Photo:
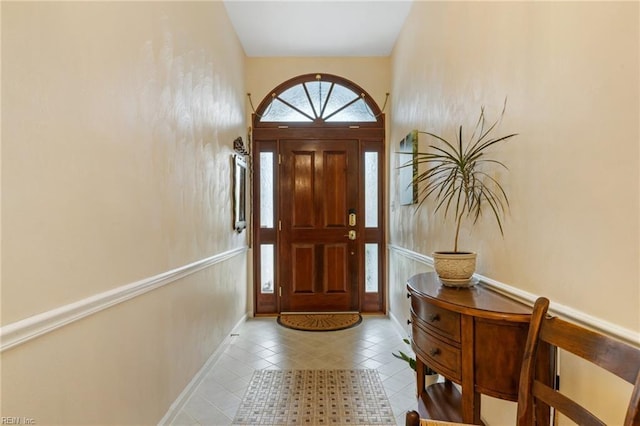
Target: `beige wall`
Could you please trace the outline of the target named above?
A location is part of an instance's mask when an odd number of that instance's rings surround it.
[[[26,318],[74,303],[246,245],[246,235],[232,231],[230,188],[232,141],[238,136],[246,137],[244,71],[244,54],[233,32],[222,3],[138,2],[60,2],[18,3],[2,2],[2,325],[5,330]],[[41,424],[150,424],[159,421],[176,397],[246,312],[246,251],[149,293],[100,312],[2,353],[2,416],[29,416]]]
[[[415,2],[394,50],[392,61],[392,101],[391,142],[399,141],[410,129],[429,130],[451,136],[456,126],[473,124],[483,104],[492,117],[497,117],[506,96],[509,104],[500,132],[516,132],[521,135],[496,152],[511,170],[500,174],[510,197],[511,211],[505,223],[504,239],[490,220],[483,221],[470,233],[469,224],[462,233],[461,247],[479,252],[478,273],[534,295],[545,295],[551,300],[634,333],[640,332],[639,145],[639,6],[638,2]],[[395,195],[396,173],[391,169],[390,243],[426,255],[437,249],[452,249],[453,233],[451,225],[431,216],[429,204],[416,217],[411,208],[399,206]],[[620,423],[623,404],[630,388],[603,381],[603,387],[579,384],[592,382],[571,359],[560,365],[568,381],[562,384],[595,403],[611,425]],[[490,424],[509,424],[511,417],[496,417],[497,410],[483,410]],[[391,293],[401,295],[402,280],[391,281]]]

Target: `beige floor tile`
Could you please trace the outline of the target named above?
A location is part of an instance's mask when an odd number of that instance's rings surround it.
[[[396,359],[390,353],[400,350],[411,354],[409,346],[402,342],[403,338],[389,319],[379,316],[365,316],[361,324],[351,329],[332,332],[305,332],[287,329],[278,325],[275,318],[260,318],[250,319],[241,326],[220,358],[212,367],[184,407],[175,417],[173,425],[200,425],[223,426],[231,423],[254,371],[258,369],[377,369],[398,425],[404,425],[404,413],[415,406],[415,375],[405,362]]]

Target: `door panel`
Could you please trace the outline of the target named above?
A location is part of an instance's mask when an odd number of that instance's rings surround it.
[[[291,253],[292,263],[291,267],[292,277],[292,287],[291,291],[298,294],[302,294],[306,293],[311,294],[314,292],[315,275],[314,270],[315,260],[315,249],[314,245],[308,244],[291,244]]]
[[[304,141],[281,141],[280,198],[281,223],[280,240],[281,311],[346,311],[358,309],[358,273],[360,269],[357,240],[348,239],[349,230],[356,230],[348,224],[348,209],[358,209],[358,142],[354,140],[308,140]]]
[[[348,272],[344,265],[349,265],[349,257],[347,244],[328,244],[324,246],[326,262],[324,262],[324,288],[326,293],[345,293],[349,291],[349,288],[345,286],[348,282]]]
[[[346,180],[348,174],[344,172],[347,168],[347,152],[324,152],[324,183],[323,188],[324,194],[324,202],[322,206],[324,213],[325,227],[347,227],[346,217],[347,205],[348,188]]]
[[[315,153],[311,151],[303,151],[297,150],[292,152],[288,155],[292,158],[293,163],[288,178],[283,179],[284,184],[288,183],[292,185],[292,194],[291,198],[293,210],[293,215],[291,219],[291,228],[312,228],[315,221],[315,210],[309,207],[313,205],[315,187],[314,185]]]

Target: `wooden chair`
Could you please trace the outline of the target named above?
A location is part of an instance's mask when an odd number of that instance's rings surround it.
[[[624,421],[625,426],[640,425],[640,350],[615,339],[558,318],[547,315],[550,300],[540,297],[535,303],[525,350],[519,385],[517,415],[517,426],[535,425],[534,408],[537,401],[542,401],[580,425],[604,425],[604,423],[590,412],[560,392],[534,379],[537,350],[540,342],[546,342],[582,358],[612,373],[634,385]]]
[[[535,379],[535,371],[537,350],[540,342],[546,342],[558,348],[572,353],[612,373],[634,385],[627,409],[624,426],[640,426],[640,350],[615,339],[558,318],[547,315],[549,300],[541,296],[535,303],[526,344],[520,377],[517,410],[517,426],[536,425],[535,407],[538,402],[543,402],[582,426],[606,424],[590,412],[560,392]],[[419,426],[444,424],[446,423],[421,419],[416,411],[409,411],[406,416],[406,426]]]

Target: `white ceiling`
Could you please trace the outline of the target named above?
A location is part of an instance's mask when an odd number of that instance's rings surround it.
[[[306,0],[223,0],[228,14],[247,55],[251,57],[278,56],[389,56],[411,7],[411,0],[339,0],[335,1],[319,0],[312,1]]]

